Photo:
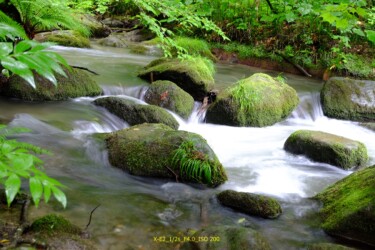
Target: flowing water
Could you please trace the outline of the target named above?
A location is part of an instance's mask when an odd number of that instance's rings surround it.
[[[198,133],[206,139],[226,169],[229,179],[225,184],[215,189],[203,189],[165,180],[136,177],[110,166],[103,146],[92,138],[91,134],[99,132],[109,132],[128,127],[127,123],[91,103],[96,98],[80,98],[59,102],[32,103],[0,98],[0,120],[11,121],[9,125],[29,128],[31,132],[19,135],[18,139],[30,142],[54,152],[52,156],[44,156],[46,172],[67,186],[68,207],[64,209],[54,202],[31,209],[30,219],[52,212],[61,214],[83,228],[88,224],[90,212],[98,205],[88,229],[100,249],[172,249],[172,244],[155,242],[153,236],[186,236],[189,229],[197,229],[209,225],[244,225],[255,228],[267,238],[274,249],[304,249],[307,243],[335,241],[316,226],[308,215],[317,210],[320,206],[309,198],[329,185],[351,173],[327,164],[313,162],[302,156],[293,156],[283,151],[283,144],[291,133],[299,129],[321,130],[361,141],[367,146],[370,156],[375,156],[375,133],[354,122],[331,119],[324,116],[320,107],[319,92],[322,86],[322,81],[291,75],[284,75],[288,84],[297,90],[301,101],[299,106],[288,119],[275,125],[263,128],[235,127],[206,124],[196,112],[186,121],[176,116],[181,125],[179,129]],[[80,49],[57,47],[53,49],[66,57],[71,64],[88,68],[100,74],[95,77],[102,87],[106,95],[114,95],[137,100],[143,104],[142,98],[148,84],[137,77],[135,73],[155,57],[135,55],[124,49],[106,48],[97,46],[92,49]],[[283,215],[276,220],[266,220],[245,215],[219,205],[213,196],[216,192],[228,189],[258,193],[275,197],[282,203]],[[266,72],[276,77],[279,73],[238,65],[218,64],[216,76],[217,89],[222,89],[240,79],[257,72]],[[370,158],[368,165],[375,164],[375,158]]]

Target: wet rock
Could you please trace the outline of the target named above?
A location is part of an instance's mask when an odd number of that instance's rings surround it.
[[[262,73],[258,73],[239,81],[233,86],[228,88],[219,94],[215,102],[209,106],[206,115],[206,122],[210,123],[234,126],[245,126],[260,127],[272,125],[286,118],[294,109],[298,105],[299,99],[295,90],[285,83],[280,82],[268,75]]]
[[[200,183],[206,184],[209,186],[217,186],[225,182],[227,178],[225,171],[214,152],[209,146],[204,138],[197,134],[185,131],[181,131],[175,130],[163,124],[148,124],[146,123],[111,133],[107,136],[106,143],[109,154],[109,160],[112,165],[127,171],[131,174],[140,176],[166,178],[185,182]],[[186,164],[190,163],[190,168]]]
[[[105,108],[114,114],[126,121],[130,125],[135,125],[145,123],[162,123],[174,129],[178,129],[179,124],[175,118],[163,108],[153,105],[146,105],[138,104],[133,101],[117,97],[107,97],[103,98],[95,99],[94,104]]]
[[[355,167],[364,167],[368,160],[367,150],[364,144],[358,141],[356,141],[343,137],[319,131],[299,130],[289,136],[284,145],[284,149],[289,152],[295,154],[302,154],[315,161],[322,162],[337,166],[344,169],[349,169]]]
[[[375,190],[375,165],[353,173],[341,180],[335,183],[324,190],[313,198],[320,200],[323,204],[323,209],[319,212],[322,219],[321,226],[325,232],[331,235],[368,244],[375,247]]]
[[[112,18],[108,17],[110,18],[106,18],[100,22],[104,23],[103,24],[109,27],[116,28],[122,28],[124,27],[124,23],[122,21]]]
[[[352,248],[344,246],[338,244],[330,243],[316,243],[314,244],[308,245],[307,250],[353,250],[356,248]]]
[[[217,198],[222,205],[235,209],[250,215],[257,216],[264,218],[271,219],[277,218],[282,212],[281,206],[277,200],[273,198],[261,195],[243,192],[238,192],[231,190],[227,190],[217,194]]]
[[[184,244],[181,248],[183,250],[250,250],[248,249],[257,250],[270,250],[271,247],[267,240],[259,233],[252,229],[240,227],[232,226],[217,226],[213,227],[210,227],[200,230],[193,235],[189,237],[185,237],[188,242]]]
[[[102,94],[102,90],[100,87],[92,77],[90,73],[84,70],[72,68],[72,71],[65,70],[67,77],[57,74],[55,76],[57,80],[57,86],[53,85],[49,80],[35,73],[34,76],[36,84],[36,88],[35,89],[19,76],[13,75],[5,85],[1,94],[8,97],[17,98],[28,101],[49,101],[66,100],[70,98],[74,98],[84,96],[97,96]]]
[[[30,242],[36,241],[40,245],[45,245],[49,249],[67,249],[71,250],[88,249],[97,249],[93,243],[87,239],[81,238],[81,230],[78,226],[74,225],[69,221],[63,217],[55,214],[50,214],[34,221],[23,236],[25,239],[29,239]]]
[[[67,30],[57,30],[55,31],[39,33],[34,37],[34,40],[36,40],[40,42],[53,42],[59,45],[71,47],[85,48],[89,48],[90,46],[90,40],[86,37],[83,36],[79,33],[75,31]]]
[[[137,43],[151,39],[155,36],[147,31],[138,29],[128,32],[111,33],[109,36],[98,40],[98,43],[104,46],[116,47],[125,48],[129,47],[135,43]]]
[[[208,62],[200,58],[180,59],[162,58],[153,61],[144,68],[138,75],[141,78],[151,82],[158,80],[167,80],[172,81],[198,101],[202,101],[206,94],[214,87],[213,70]]]
[[[94,16],[88,14],[84,14],[80,16],[81,21],[85,26],[89,27],[91,33],[91,37],[97,38],[101,38],[106,37],[109,35],[110,35],[111,31],[109,27],[103,23],[97,20]]]
[[[154,81],[150,86],[145,94],[145,101],[150,104],[156,105],[167,109],[172,111],[179,115],[183,118],[187,119],[193,111],[194,105],[194,100],[192,96],[187,93],[175,84],[175,83],[168,81]]]
[[[373,123],[362,123],[361,125],[373,131],[375,131],[375,122]]]
[[[363,80],[355,80],[347,78],[337,77],[332,77],[325,83],[321,92],[321,101],[324,114],[329,117],[347,120],[360,121],[366,122],[375,121],[375,81]]]

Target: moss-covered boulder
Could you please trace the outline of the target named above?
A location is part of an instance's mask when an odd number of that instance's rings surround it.
[[[302,154],[315,161],[327,163],[345,169],[349,169],[355,167],[364,167],[368,160],[367,149],[363,143],[343,137],[323,132],[306,130],[298,130],[289,136],[284,144],[284,149],[289,152],[295,154]]]
[[[363,80],[355,80],[347,78],[335,77],[331,77],[324,85],[321,91],[321,101],[324,114],[329,117],[348,120],[369,122],[367,121],[375,121],[375,81]]]
[[[181,59],[162,58],[153,61],[144,68],[138,75],[141,78],[151,82],[158,80],[168,80],[173,82],[192,96],[195,100],[202,101],[208,92],[213,89],[214,85],[213,73],[214,73],[212,64],[207,60],[197,57],[199,58]]]
[[[73,224],[62,216],[54,214],[51,214],[40,218],[34,221],[22,237],[27,241],[45,245],[49,249],[68,249],[72,250],[87,249],[97,249],[94,244],[94,243],[87,239],[87,237],[82,237],[82,230],[77,226]]]
[[[5,85],[1,94],[9,97],[22,99],[28,101],[49,101],[66,100],[70,98],[74,98],[84,96],[97,96],[102,94],[102,90],[100,87],[92,77],[91,74],[84,70],[72,68],[72,71],[65,70],[67,77],[57,74],[56,77],[58,83],[57,86],[53,85],[49,80],[37,74],[34,74],[36,85],[36,90],[24,80],[18,76],[13,75]]]
[[[71,47],[86,48],[90,48],[90,40],[86,37],[82,35],[78,32],[70,30],[55,30],[57,31],[39,33],[36,35],[34,39],[40,42],[53,42],[59,45]]]
[[[355,248],[347,247],[342,245],[331,243],[315,243],[307,246],[307,250],[355,250]]]
[[[217,226],[213,227],[209,227],[198,231],[191,236],[184,237],[186,242],[181,248],[183,250],[248,250],[270,250],[271,247],[267,240],[259,233],[253,229],[241,227],[233,226]]]
[[[278,217],[282,212],[281,206],[277,200],[273,198],[261,195],[253,194],[254,193],[239,192],[231,190],[221,191],[218,195],[217,193],[217,198],[222,205],[235,209],[250,215],[257,216],[264,218],[273,219]]]
[[[109,160],[112,165],[125,170],[134,175],[152,177],[168,178],[181,181],[206,184],[209,186],[216,186],[225,182],[227,178],[224,168],[213,151],[209,146],[204,138],[197,134],[185,131],[181,131],[175,130],[163,124],[150,124],[146,123],[111,133],[107,136],[106,143],[109,154]]]
[[[106,37],[111,34],[111,29],[104,23],[99,21],[93,16],[89,14],[83,14],[79,16],[81,23],[90,29],[91,37],[97,38],[101,38]]]
[[[322,220],[322,227],[325,232],[331,235],[368,244],[374,247],[375,245],[375,165],[355,172],[330,186],[318,194],[314,198],[322,201],[323,207],[320,213]]]
[[[194,107],[194,100],[191,95],[190,95],[183,90],[174,83],[169,81],[154,81],[150,86],[145,94],[145,101],[150,104],[156,105],[170,110],[174,112],[184,118],[188,118],[192,112]]]
[[[285,83],[278,81],[270,76],[262,73],[257,73],[247,78],[241,80],[234,85],[221,92],[217,97],[215,102],[209,106],[206,115],[206,122],[211,123],[233,126],[246,126],[259,127],[268,126],[280,121],[287,117],[299,103],[299,99],[295,90]]]
[[[174,129],[178,129],[179,124],[175,118],[163,108],[153,105],[146,105],[138,104],[133,101],[122,98],[116,97],[107,97],[103,98],[95,99],[94,104],[105,108],[112,113],[116,115],[126,121],[130,125],[135,125],[145,123],[162,123]]]

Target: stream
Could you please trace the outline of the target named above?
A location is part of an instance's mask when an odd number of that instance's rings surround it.
[[[197,133],[204,137],[217,155],[227,172],[229,181],[215,189],[203,189],[172,181],[132,176],[121,170],[110,166],[104,147],[92,138],[93,133],[109,132],[129,127],[127,123],[92,103],[96,98],[83,97],[59,102],[24,102],[0,97],[0,119],[10,121],[10,125],[29,128],[31,132],[18,135],[18,139],[35,144],[52,152],[51,156],[45,155],[41,157],[45,162],[45,171],[68,187],[64,190],[68,199],[68,205],[65,210],[55,200],[30,209],[30,220],[51,213],[61,214],[83,229],[88,224],[90,212],[98,205],[88,229],[99,249],[172,249],[174,244],[154,242],[155,236],[185,236],[190,228],[196,230],[209,225],[240,225],[255,228],[268,239],[273,249],[305,249],[308,243],[337,241],[325,234],[308,215],[319,209],[319,204],[308,198],[351,173],[327,164],[313,162],[302,156],[295,156],[283,151],[283,144],[289,135],[299,129],[320,130],[363,142],[367,147],[370,158],[368,165],[375,165],[375,133],[354,122],[331,119],[324,116],[320,105],[319,96],[323,81],[294,75],[284,74],[287,83],[297,90],[301,104],[286,120],[269,127],[260,128],[223,126],[204,123],[195,111],[187,121],[175,116],[181,125],[179,129]],[[105,95],[114,95],[141,101],[148,84],[136,76],[138,71],[156,57],[132,54],[126,49],[102,47],[94,44],[92,49],[79,49],[56,46],[52,49],[65,57],[71,65],[86,67],[98,73],[95,77],[104,90]],[[276,220],[267,220],[249,216],[219,205],[214,196],[217,192],[228,189],[268,195],[280,200],[284,213]],[[254,73],[263,72],[276,77],[279,73],[246,66],[229,64],[217,64],[215,77],[216,88],[220,90]],[[201,219],[201,213],[206,213],[205,219]]]

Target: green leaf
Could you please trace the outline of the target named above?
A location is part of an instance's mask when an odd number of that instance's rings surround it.
[[[336,27],[341,30],[345,30],[349,27],[349,23],[347,19],[338,19],[335,24],[336,24]]]
[[[36,206],[38,206],[39,203],[42,196],[43,191],[43,187],[42,183],[39,179],[35,177],[31,177],[29,180],[29,185],[32,198]]]
[[[17,54],[22,53],[30,49],[34,44],[35,46],[35,41],[27,40],[26,40],[19,42],[14,48],[14,54]]]
[[[288,23],[295,21],[296,17],[296,15],[292,12],[288,12],[285,16],[286,19]]]
[[[375,43],[375,31],[373,30],[365,30],[365,32],[369,41],[371,41],[374,45]]]
[[[365,37],[365,33],[360,29],[355,28],[351,30],[354,31],[352,32],[360,36]]]
[[[28,82],[31,86],[35,88],[36,87],[35,85],[34,78],[33,74],[26,64],[23,63],[18,61],[13,58],[9,57],[5,57],[7,58],[3,58],[1,62],[2,66],[15,74],[19,75],[22,78]]]
[[[55,198],[61,203],[64,208],[65,208],[67,204],[67,200],[65,194],[58,188],[54,186],[52,186],[51,189]]]
[[[13,51],[13,44],[9,42],[0,42],[0,61],[2,57],[7,56]]]
[[[44,200],[47,204],[49,200],[51,195],[51,186],[47,184],[44,182],[43,181],[44,191]]]
[[[16,195],[19,191],[20,190],[21,182],[20,178],[15,174],[11,174],[8,178],[5,183],[5,190],[7,201],[8,206],[10,206]]]

